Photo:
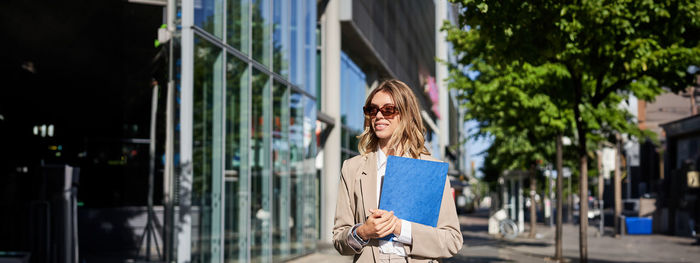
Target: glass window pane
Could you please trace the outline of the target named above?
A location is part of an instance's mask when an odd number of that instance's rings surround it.
[[[270,50],[271,41],[270,26],[270,0],[252,0],[252,57],[259,62],[268,66],[270,65]]]
[[[314,82],[316,86],[316,91],[315,95],[317,99],[317,110],[320,111],[322,107],[322,102],[324,101],[320,99],[323,95],[321,87],[321,51],[317,49],[315,61],[316,63],[316,74]]]
[[[343,98],[341,101],[341,123],[356,132],[360,132],[363,130],[364,120],[364,115],[362,111],[362,107],[365,101],[367,88],[365,75],[357,65],[343,52],[341,52],[341,97]]]
[[[192,207],[198,218],[198,227],[194,232],[199,234],[193,236],[192,258],[196,261],[208,262],[220,255],[220,249],[219,245],[221,229],[221,209],[220,205],[221,183],[221,137],[220,128],[222,115],[221,102],[223,62],[222,50],[205,40],[195,38],[193,113],[193,182]],[[194,224],[193,228],[197,227],[195,219]]]
[[[302,2],[301,0],[291,0],[289,5],[290,11],[289,42],[289,81],[296,85],[302,85],[304,73],[303,53],[304,43],[304,34],[303,36],[304,29],[302,9],[303,9]]]
[[[269,260],[271,253],[271,189],[271,171],[270,167],[271,137],[271,94],[270,89],[269,76],[257,70],[252,70],[252,77],[251,112],[252,116],[250,133],[251,133],[250,157],[251,181],[251,251],[251,262],[259,262]]]
[[[304,109],[304,150],[305,148],[304,174],[304,234],[303,238],[305,251],[311,251],[315,248],[318,230],[318,215],[321,214],[317,205],[316,207],[318,195],[316,183],[316,171],[314,162],[316,155],[316,142],[315,138],[316,110],[315,101],[307,97],[303,97]]]
[[[246,121],[247,117],[247,97],[248,78],[247,63],[239,60],[232,56],[228,56],[226,70],[226,106],[225,179],[226,183],[225,194],[225,238],[224,242],[225,248],[224,262],[246,262],[247,258],[248,200],[248,176],[246,167],[240,165],[247,163],[247,147],[248,141]]]
[[[216,37],[223,38],[223,0],[194,0],[194,13],[195,25],[216,36]]]
[[[304,151],[303,144],[304,140],[303,121],[304,117],[303,106],[303,95],[297,92],[291,92],[290,99],[289,141],[290,151],[290,194],[292,201],[290,208],[290,216],[294,217],[290,229],[290,253],[295,254],[299,254],[303,253],[303,245],[302,241],[303,233],[303,195],[304,191],[303,187],[304,159]]]
[[[250,12],[249,10],[250,4],[248,0],[227,0],[227,39],[227,44],[246,54],[249,54],[248,46],[249,40],[249,26]]]
[[[273,86],[273,128],[272,132],[273,136],[273,175],[274,179],[273,184],[274,201],[273,205],[274,209],[273,218],[273,262],[280,262],[290,255],[290,236],[291,232],[290,227],[293,221],[290,217],[290,206],[291,201],[290,194],[289,157],[289,95],[287,86],[275,82]]]
[[[288,77],[289,63],[289,24],[290,0],[273,0],[273,71],[285,77]]]
[[[303,23],[304,31],[303,29],[304,41],[304,72],[305,76],[303,82],[303,87],[305,91],[317,97],[316,92],[316,61],[315,59],[317,50],[316,33],[317,21],[316,0],[299,0],[303,2]]]

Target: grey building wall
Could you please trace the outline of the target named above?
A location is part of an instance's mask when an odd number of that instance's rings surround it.
[[[363,58],[355,61],[365,72],[376,72],[376,79],[389,78],[396,78],[405,82],[415,90],[424,109],[429,109],[431,105],[428,97],[419,95],[424,94],[420,79],[420,74],[435,76],[435,7],[433,1],[420,1],[360,0],[342,0],[341,9],[342,50],[354,58]]]

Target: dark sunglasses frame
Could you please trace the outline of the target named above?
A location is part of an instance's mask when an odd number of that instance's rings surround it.
[[[363,107],[363,111],[365,115],[371,117],[375,117],[378,112],[381,112],[383,116],[389,118],[399,113],[398,107],[397,106],[388,104],[390,105],[385,105],[381,107],[379,107],[375,105],[365,106]]]

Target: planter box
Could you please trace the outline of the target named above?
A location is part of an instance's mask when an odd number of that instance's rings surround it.
[[[644,217],[627,217],[625,220],[626,227],[627,229],[627,233],[631,235],[636,234],[642,235],[643,234],[652,234],[652,219]]]

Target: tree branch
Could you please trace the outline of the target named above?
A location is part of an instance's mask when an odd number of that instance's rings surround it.
[[[602,92],[597,94],[591,99],[591,103],[593,107],[597,107],[609,94],[627,85],[631,82],[632,78],[627,78],[629,79],[620,79],[610,86],[609,86]]]
[[[594,98],[598,95],[601,89],[602,83],[605,73],[605,71],[601,71],[596,77],[596,83],[594,93]]]

